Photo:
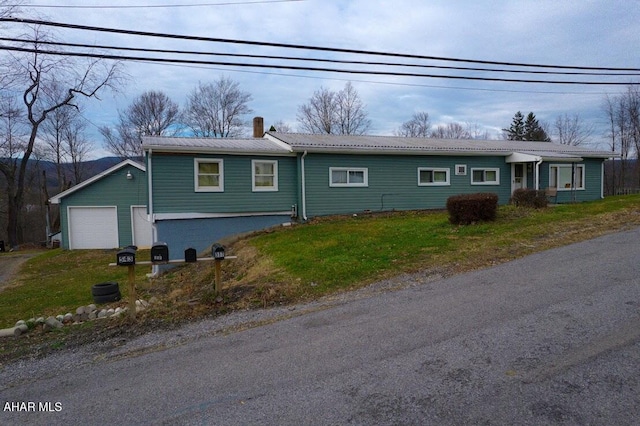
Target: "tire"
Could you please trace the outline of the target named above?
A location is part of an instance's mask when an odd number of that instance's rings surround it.
[[[93,296],[94,302],[97,304],[111,303],[112,302],[119,301],[121,298],[121,294],[119,290],[116,292],[111,294],[103,295],[96,296],[96,295]]]
[[[92,296],[100,296],[111,295],[119,291],[119,287],[117,282],[105,282],[97,284],[92,286]]]

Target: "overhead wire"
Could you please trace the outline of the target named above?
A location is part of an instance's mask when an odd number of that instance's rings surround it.
[[[601,71],[624,71],[639,72],[640,68],[622,67],[601,67],[585,66],[538,64],[524,63],[443,57],[427,55],[421,55],[391,52],[375,51],[295,44],[219,38],[175,34],[129,30],[64,23],[40,20],[8,17],[10,18],[0,18],[0,22],[8,22],[39,25],[70,29],[101,32],[150,37],[198,41],[271,47],[352,54],[394,57],[440,61],[472,63],[477,64],[541,68],[567,69]]]
[[[362,61],[296,56],[264,55],[202,51],[144,48],[62,42],[41,40],[23,39],[0,37],[0,41],[66,47],[124,51],[151,53],[160,53],[201,56],[224,56],[237,58],[317,62],[339,64],[368,65],[397,67],[442,69],[449,70],[506,73],[518,73],[552,75],[591,76],[633,76],[640,77],[640,69],[636,72],[624,72],[616,71],[612,72],[572,71],[529,70],[517,69],[491,68],[468,67],[409,63],[370,61]]]

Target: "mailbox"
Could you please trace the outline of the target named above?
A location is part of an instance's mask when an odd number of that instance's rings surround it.
[[[189,249],[186,249],[184,254],[185,262],[189,263],[196,262],[197,260],[197,254],[196,249],[192,248],[187,248]]]
[[[119,266],[128,266],[135,265],[136,250],[131,247],[128,247],[119,251],[117,254],[116,264]]]
[[[212,257],[217,260],[223,260],[225,257],[225,250],[223,246],[217,243],[212,246]]]
[[[151,259],[152,263],[167,263],[169,260],[169,252],[168,245],[163,242],[155,242],[151,248]]]

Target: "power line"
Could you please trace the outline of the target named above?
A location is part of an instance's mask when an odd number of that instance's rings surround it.
[[[164,53],[184,55],[211,56],[224,56],[238,58],[282,60],[331,63],[338,64],[367,65],[398,67],[439,69],[465,71],[472,71],[506,73],[521,73],[528,74],[586,76],[631,76],[640,77],[640,71],[635,73],[623,72],[562,71],[507,69],[450,66],[440,65],[389,62],[369,61],[360,61],[294,56],[264,55],[214,52],[142,48],[72,43],[26,39],[6,38],[0,36],[0,41],[66,47],[76,47],[94,49],[128,51],[150,53]]]
[[[244,5],[255,4],[278,3],[307,1],[305,0],[256,0],[254,1],[224,2],[220,3],[207,3],[185,4],[155,5],[121,5],[117,6],[111,5],[42,5],[44,4],[29,5],[30,8],[49,8],[72,9],[137,9],[142,8],[146,9],[151,8],[186,8],[199,7],[222,6]],[[23,5],[14,4],[16,5],[7,5],[7,7],[18,7]]]
[[[421,55],[351,49],[281,43],[265,42],[246,40],[216,38],[162,33],[128,30],[63,23],[31,19],[13,18],[0,18],[0,22],[7,22],[32,24],[70,29],[103,32],[150,37],[226,43],[267,47],[272,47],[341,53],[394,57],[453,62],[462,62],[478,64],[536,68],[547,68],[600,71],[621,71],[640,72],[640,68],[628,68],[598,67],[539,64],[534,64],[494,61],[467,59]]]
[[[9,46],[0,46],[4,50],[51,55],[81,57],[126,61],[142,61],[166,63],[191,64],[246,67],[273,69],[283,69],[303,71],[328,72],[361,75],[371,75],[405,77],[436,78],[464,80],[517,83],[557,84],[578,85],[619,85],[640,84],[640,83],[618,82],[576,81],[548,80],[520,79],[513,79],[486,77],[444,75],[366,70],[341,69],[273,64],[253,64],[231,62],[191,60],[187,59],[155,58],[136,57],[117,55],[108,55],[83,52],[68,52],[31,49]]]

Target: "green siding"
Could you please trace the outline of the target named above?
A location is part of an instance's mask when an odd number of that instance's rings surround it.
[[[238,156],[222,155],[173,155],[153,154],[151,158],[151,166],[153,177],[153,213],[254,213],[290,211],[292,205],[296,204],[297,178],[296,158],[291,157]],[[224,192],[195,192],[194,179],[194,158],[214,158],[223,160],[224,174]],[[278,160],[278,191],[260,192],[252,192],[252,160]]]
[[[602,165],[604,160],[600,159],[585,159],[584,161],[576,164],[583,164],[585,167],[585,189],[572,191],[559,189],[557,193],[557,203],[566,203],[574,201],[580,202],[600,199],[602,195]],[[544,189],[549,186],[549,179],[550,165],[555,164],[566,164],[568,163],[545,162],[540,165],[540,189]]]
[[[62,247],[69,249],[68,220],[68,213],[67,208],[71,206],[83,207],[100,206],[116,206],[118,218],[118,233],[119,243],[121,247],[132,244],[131,206],[147,206],[147,184],[145,172],[135,167],[125,166],[81,189],[65,197],[60,200],[60,218],[63,225],[62,240]],[[133,175],[135,179],[129,180],[125,177],[129,170]]]
[[[360,212],[365,210],[376,211],[445,208],[448,197],[455,194],[489,192],[498,194],[500,204],[508,203],[510,196],[510,182],[511,166],[501,157],[461,156],[457,157],[443,156],[344,155],[310,154],[305,157],[306,187],[306,204],[308,217],[323,215]],[[329,187],[329,167],[354,167],[368,169],[368,187]],[[450,168],[450,186],[418,186],[418,167]],[[471,185],[471,168],[500,168],[500,185]],[[463,164],[467,166],[467,174],[463,176],[455,176],[455,164]]]

